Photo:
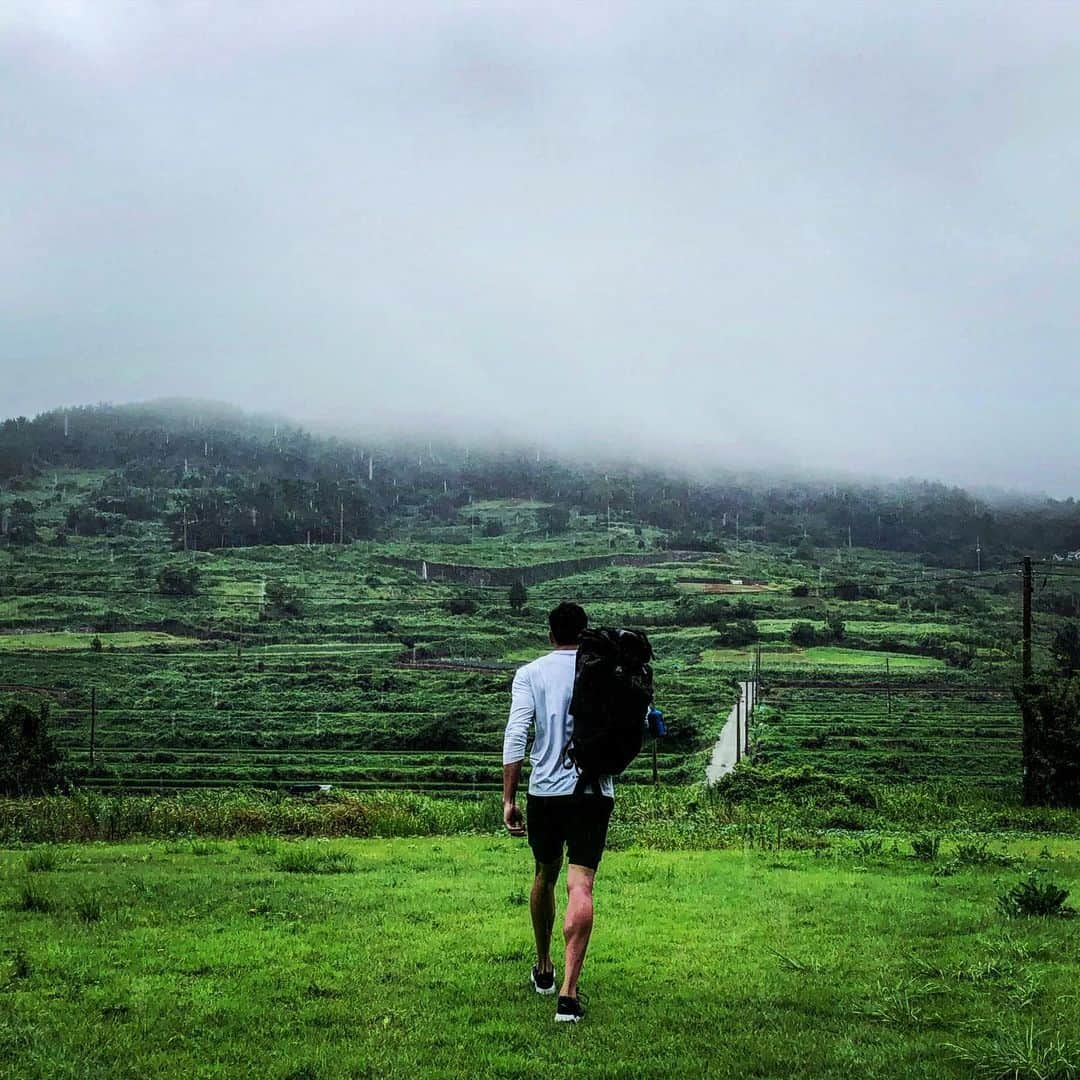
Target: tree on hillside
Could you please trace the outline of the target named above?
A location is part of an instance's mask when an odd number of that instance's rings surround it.
[[[156,580],[159,593],[163,596],[179,597],[196,595],[198,582],[198,569],[193,566],[182,566],[168,565],[161,568],[157,575]]]
[[[522,579],[518,579],[511,586],[509,592],[509,603],[511,608],[515,611],[520,611],[525,605],[527,601],[527,591]]]
[[[570,521],[570,511],[565,507],[554,505],[547,507],[543,507],[537,510],[536,515],[539,526],[551,534],[558,534],[566,531]]]
[[[1070,676],[1080,673],[1080,625],[1075,622],[1070,622],[1057,632],[1051,645],[1051,652],[1062,674]]]
[[[453,615],[468,615],[475,614],[478,609],[477,603],[473,599],[462,597],[448,599],[445,605],[448,612]]]
[[[1024,797],[1025,803],[1056,806],[1080,806],[1080,676],[1063,674],[1050,675],[1043,684],[1027,695],[1021,691],[1019,695],[1026,714]]]
[[[51,792],[65,785],[62,756],[47,733],[48,710],[45,706],[38,712],[14,702],[0,716],[0,794],[21,796]]]
[[[299,589],[294,584],[275,579],[270,579],[266,581],[265,596],[267,613],[274,617],[300,617],[303,613],[303,601]]]

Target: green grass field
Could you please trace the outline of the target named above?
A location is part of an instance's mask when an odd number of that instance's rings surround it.
[[[528,987],[531,946],[526,900],[532,866],[522,842],[484,836],[386,841],[179,841],[0,851],[0,1073],[11,1078],[269,1077],[314,1080],[363,1076],[866,1077],[1074,1076],[1080,1060],[1080,919],[1004,917],[996,897],[1034,867],[1067,884],[1080,877],[1080,847],[1075,840],[1013,841],[1010,866],[959,863],[946,875],[917,859],[907,851],[839,843],[820,853],[736,849],[704,852],[611,851],[597,881],[597,924],[581,984],[590,1014],[576,1029],[553,1024],[553,1003]]]
[[[853,670],[872,669],[884,673],[887,658],[891,669],[901,672],[931,672],[945,670],[944,662],[932,657],[828,646],[812,646],[804,649],[793,646],[764,644],[761,648],[762,666],[770,672],[813,668]],[[755,651],[751,649],[721,649],[705,649],[701,656],[705,663],[745,668],[754,661]]]
[[[198,645],[198,640],[156,631],[104,632],[78,632],[67,631],[58,633],[40,632],[0,635],[0,651],[15,652],[89,650],[95,638],[99,640],[103,649],[125,649],[144,648],[153,645],[175,647]]]

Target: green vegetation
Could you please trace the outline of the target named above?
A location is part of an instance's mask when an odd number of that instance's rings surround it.
[[[815,687],[775,685],[769,692],[766,705],[756,711],[751,728],[752,757],[756,763],[777,766],[808,765],[825,772],[866,776],[903,777],[907,780],[958,780],[1018,791],[1020,767],[1020,727],[1017,707],[1010,693],[947,682],[931,685],[882,679],[874,686]]]
[[[66,437],[59,413],[3,424],[0,436],[0,1058],[12,1076],[360,1076],[531,1075],[544,1039],[543,1075],[592,1070],[602,1076],[1075,1076],[1080,1065],[1075,898],[1080,849],[1076,744],[1079,603],[1062,570],[1036,594],[1036,681],[1023,701],[1036,712],[1041,805],[1021,805],[1017,552],[1075,547],[1080,511],[1072,502],[999,507],[935,485],[884,487],[684,481],[642,468],[616,472],[448,446],[357,446],[198,404],[71,411]],[[581,601],[596,624],[642,627],[654,643],[656,693],[671,735],[641,756],[621,780],[599,887],[599,922],[585,975],[590,1017],[584,1031],[555,1031],[549,1002],[529,993],[528,855],[501,830],[500,751],[513,669],[548,649],[545,613],[563,598]],[[750,755],[712,789],[701,783],[711,747],[750,673],[760,671],[762,697],[749,723]],[[973,575],[963,536],[980,535],[987,572]]]
[[[1070,1076],[1080,1063],[1077,946],[1080,920],[1007,916],[998,911],[1001,869],[972,864],[945,878],[891,845],[869,856],[842,844],[821,852],[757,847],[705,852],[611,851],[598,878],[598,921],[582,985],[590,1009],[586,1024],[572,1032],[555,1028],[552,1003],[528,987],[532,940],[522,899],[532,868],[522,843],[494,837],[391,841],[160,843],[69,847],[63,866],[24,881],[17,852],[0,852],[0,1057],[10,1077],[193,1075],[341,1078],[363,1076],[531,1075],[542,1045],[544,1074],[590,1071],[602,1076],[764,1075],[967,1078],[975,1066],[994,1076],[1021,1059],[1019,1076]],[[1043,857],[1029,844],[1014,844],[1009,884],[1037,866],[1056,879],[1075,879],[1080,867],[1078,843],[1057,841]],[[1036,1063],[1051,1060],[1056,1071],[1037,1073]]]

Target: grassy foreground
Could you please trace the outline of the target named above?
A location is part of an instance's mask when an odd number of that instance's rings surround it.
[[[934,864],[889,848],[817,852],[616,850],[605,856],[597,886],[598,923],[582,984],[590,1015],[576,1030],[554,1025],[552,999],[534,996],[527,982],[531,953],[526,901],[531,865],[522,841],[482,836],[379,840],[194,839],[111,845],[101,843],[0,851],[0,1071],[6,1077],[160,1077],[567,1076],[894,1077],[1073,1076],[1080,1056],[1080,918],[1006,918],[995,906],[998,894],[1037,866],[1066,887],[1080,878],[1080,842],[1058,837],[1010,841],[1011,865],[982,857],[969,864],[945,849]]]

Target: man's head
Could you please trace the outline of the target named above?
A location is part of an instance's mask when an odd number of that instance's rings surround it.
[[[577,645],[589,621],[585,612],[579,605],[569,602],[563,602],[549,612],[550,640],[557,646],[566,646]]]

